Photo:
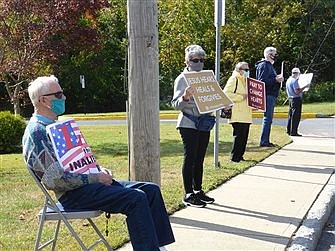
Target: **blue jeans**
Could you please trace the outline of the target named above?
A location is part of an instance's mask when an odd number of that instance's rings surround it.
[[[262,130],[260,142],[260,145],[268,145],[270,142],[270,136],[271,126],[273,119],[274,108],[275,106],[277,97],[268,95],[266,97],[266,110],[264,113],[262,124]]]
[[[88,209],[101,210],[105,212],[125,214],[131,242],[135,251],[158,251],[160,247],[174,242],[174,238],[169,219],[163,200],[160,189],[156,184],[147,182],[117,181],[113,181],[112,185],[106,185],[99,183],[89,184],[79,188],[66,192],[59,200],[65,209]]]

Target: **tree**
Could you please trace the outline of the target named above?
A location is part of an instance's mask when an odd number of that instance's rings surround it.
[[[127,37],[126,25],[127,21],[126,0],[111,0],[111,7],[100,11],[97,17],[97,29],[99,34],[101,34],[99,51],[81,51],[63,56],[56,70],[54,67],[54,72],[62,83],[66,93],[71,93],[71,95],[67,95],[67,106],[66,113],[91,112],[98,112],[125,111],[125,102],[127,99],[127,67],[126,63],[128,42]],[[79,75],[85,75],[86,85],[84,90],[79,83]],[[84,104],[90,99],[89,105]]]
[[[93,1],[87,0],[78,1],[74,0],[52,0],[48,1],[40,0],[1,0],[0,5],[0,83],[5,85],[7,92],[14,107],[15,114],[20,114],[20,100],[22,100],[22,92],[26,83],[38,74],[43,74],[50,73],[50,65],[56,64],[61,57],[75,48],[79,48],[94,49],[98,44],[98,35],[94,27],[96,23],[95,15],[102,8],[108,6],[107,0],[97,0]]]
[[[335,79],[334,72],[331,68],[330,60],[334,57],[334,51],[335,38],[334,34],[335,24],[317,54],[316,53],[334,19],[335,2],[331,0],[243,0],[226,0],[226,24],[221,29],[221,84],[224,85],[238,61],[247,61],[252,70],[251,76],[254,76],[254,63],[262,58],[264,48],[268,46],[276,46],[280,55],[279,61],[285,60],[285,76],[289,76],[291,67],[298,66],[304,70],[308,69],[317,76],[319,81],[331,80]],[[214,7],[215,0],[197,0],[189,1],[159,0],[160,11],[159,22],[160,41],[159,39],[160,51],[161,83],[161,96],[171,94],[173,87],[173,80],[180,72],[183,66],[184,48],[191,43],[198,43],[206,50],[207,56],[205,67],[209,69],[214,69],[215,48]]]

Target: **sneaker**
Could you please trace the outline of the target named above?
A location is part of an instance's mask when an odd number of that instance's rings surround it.
[[[201,208],[206,206],[206,203],[200,200],[195,194],[192,194],[187,198],[184,197],[183,202],[186,206],[191,206]]]
[[[214,198],[208,197],[201,189],[201,191],[195,194],[198,199],[202,202],[207,203],[205,204],[210,204],[214,202],[215,201]]]

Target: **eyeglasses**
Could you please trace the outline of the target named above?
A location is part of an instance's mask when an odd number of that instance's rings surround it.
[[[251,69],[240,69],[247,72]]]
[[[63,95],[63,91],[58,91],[58,92],[41,95],[44,96],[50,96],[54,95],[57,99],[62,99]]]
[[[195,63],[198,63],[200,60],[200,62],[204,62],[204,59],[202,58],[200,59],[191,59],[189,60]]]

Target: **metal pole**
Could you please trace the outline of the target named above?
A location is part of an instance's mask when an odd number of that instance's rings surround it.
[[[215,71],[216,79],[219,83],[220,79],[220,50],[221,52],[220,45],[220,29],[222,21],[222,14],[221,16],[222,10],[222,0],[215,0],[216,2],[215,20],[216,32],[216,50]],[[214,129],[214,166],[216,167],[220,167],[220,163],[218,160],[218,155],[219,135],[219,124],[220,126],[219,120],[220,116],[219,111],[216,111],[216,123]]]

